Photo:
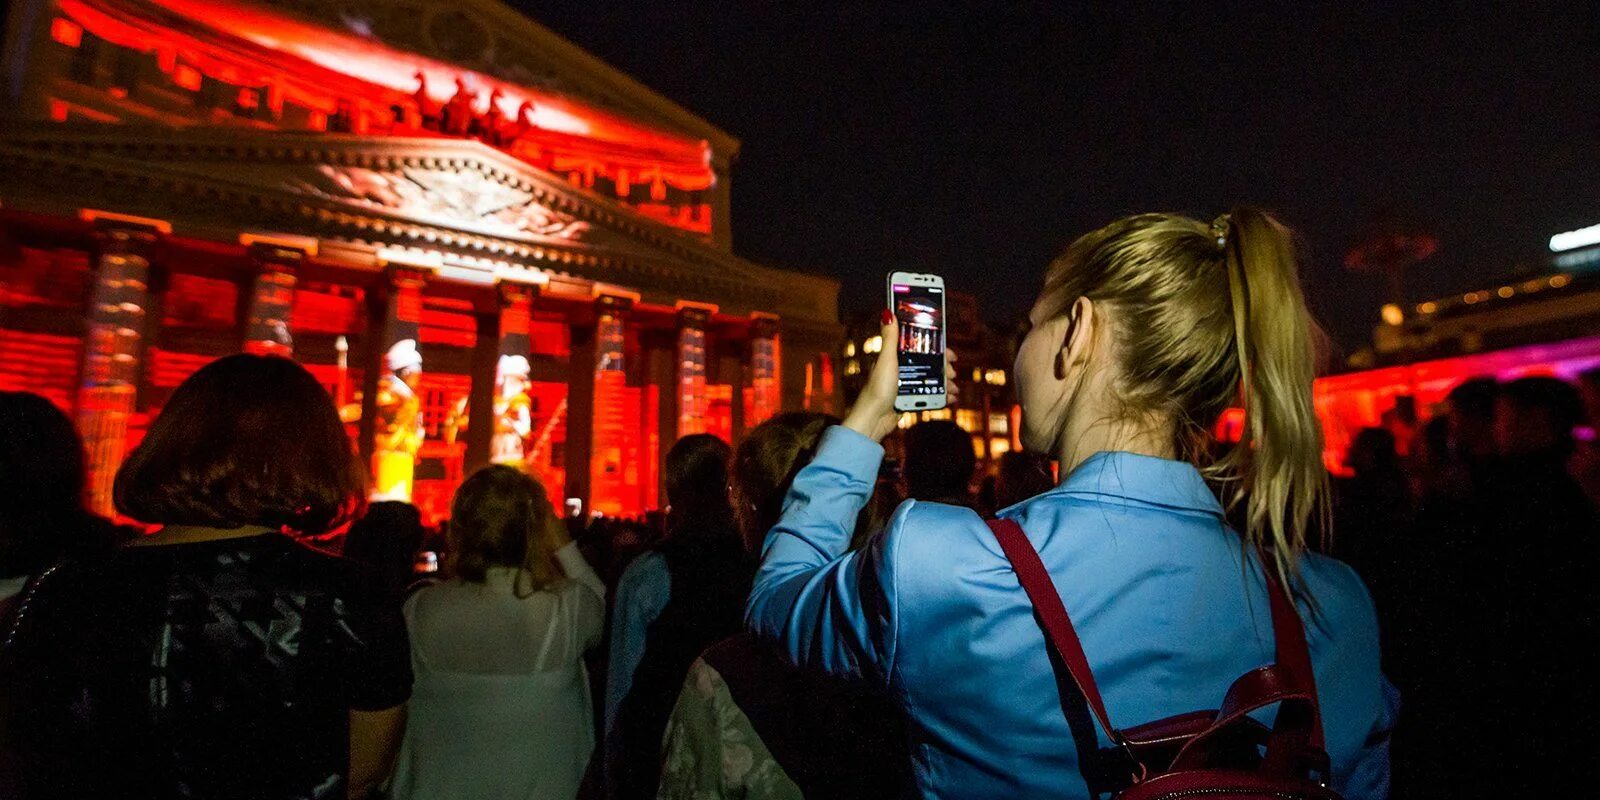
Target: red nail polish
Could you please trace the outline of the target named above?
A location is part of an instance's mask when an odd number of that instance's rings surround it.
[[[894,322],[894,317],[892,312],[887,309],[881,310],[880,318],[881,324],[886,325]]]

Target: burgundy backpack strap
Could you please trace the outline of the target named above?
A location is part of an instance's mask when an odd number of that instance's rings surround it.
[[[1123,736],[1112,726],[1079,639],[1048,572],[1019,524],[1013,520],[996,518],[987,521],[1040,619],[1048,642],[1061,659],[1100,725],[1115,744],[1125,746]]]
[[[1297,688],[1309,697],[1312,716],[1309,743],[1313,747],[1320,750],[1324,748],[1324,738],[1317,695],[1316,682],[1305,631],[1301,620],[1286,588],[1271,571],[1270,563],[1263,557],[1263,563],[1274,631],[1276,664],[1290,671]]]

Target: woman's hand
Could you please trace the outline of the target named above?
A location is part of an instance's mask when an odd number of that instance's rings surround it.
[[[884,323],[881,330],[882,347],[865,386],[843,422],[844,426],[875,441],[880,441],[895,429],[900,412],[895,410],[894,404],[898,391],[898,352],[899,328],[891,312],[885,311],[883,315]],[[948,402],[954,404],[957,394],[954,378],[955,353],[947,348],[945,354],[946,372],[946,387]]]

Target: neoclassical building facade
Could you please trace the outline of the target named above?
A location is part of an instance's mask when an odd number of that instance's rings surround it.
[[[76,419],[89,447],[92,502],[104,512],[114,471],[179,381],[215,357],[243,350],[293,356],[324,381],[373,467],[375,494],[408,498],[436,517],[465,471],[491,460],[519,463],[572,505],[621,516],[656,507],[662,453],[678,435],[705,430],[731,440],[780,409],[835,406],[831,353],[841,338],[835,281],[753,263],[734,255],[729,228],[729,169],[738,141],[498,2],[101,0],[14,0],[6,21],[4,72],[7,110],[0,145],[0,389],[43,393]]]

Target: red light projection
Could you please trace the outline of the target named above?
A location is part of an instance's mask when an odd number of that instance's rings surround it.
[[[1333,376],[1316,380],[1314,387],[1314,405],[1324,431],[1324,462],[1335,474],[1347,474],[1343,456],[1357,433],[1364,427],[1383,427],[1403,396],[1411,398],[1422,419],[1433,417],[1433,411],[1456,385],[1469,378],[1487,376],[1505,381],[1532,375],[1553,375],[1569,381],[1587,370],[1600,366],[1600,336],[1596,336]],[[1235,441],[1243,423],[1243,411],[1230,408],[1218,426],[1218,434],[1228,441]]]
[[[52,21],[51,28],[51,36],[53,40],[68,47],[75,48],[80,46],[83,31],[82,27],[67,19],[57,18]]]
[[[79,47],[85,32],[120,48],[146,55],[180,90],[207,95],[207,81],[224,83],[223,106],[252,124],[362,134],[473,137],[590,190],[606,191],[641,214],[684,230],[709,235],[713,213],[701,194],[715,184],[709,144],[645,126],[559,94],[529,88],[245,4],[210,0],[153,0],[137,4],[113,0],[57,0],[63,16],[51,21],[52,38],[66,47]]]
[[[567,400],[568,388],[565,383],[551,382],[531,382],[526,391],[529,396],[533,435],[528,446],[525,460],[531,472],[540,479],[553,498],[558,496],[565,484],[566,472],[565,465]]]
[[[25,332],[0,328],[0,380],[0,391],[22,391],[43,395],[69,416],[74,413],[77,399],[79,366],[82,359],[82,339],[78,337]]]

